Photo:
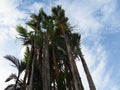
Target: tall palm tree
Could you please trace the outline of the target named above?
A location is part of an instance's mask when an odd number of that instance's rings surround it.
[[[23,41],[23,45],[31,45],[31,48],[28,62],[27,63],[24,77],[24,82],[23,80],[24,85],[23,90],[25,90],[26,86],[26,84],[28,84],[30,79],[31,69],[34,55],[34,38],[33,40],[34,36],[34,32],[28,32],[26,28],[25,30],[25,28],[21,26],[17,26],[17,30],[19,34],[21,37],[20,37]],[[28,75],[28,82],[26,82],[27,77]]]
[[[62,32],[62,33],[64,37],[67,48],[67,51],[70,63],[70,66],[73,78],[75,89],[76,90],[82,90],[82,88],[79,79],[80,81],[78,74],[78,72],[74,66],[76,65],[73,58],[71,47],[69,42],[69,38],[67,36],[65,32],[67,31],[64,31],[68,28],[66,26],[68,18],[65,17],[64,10],[63,11],[59,5],[57,8],[54,8],[52,9],[54,17],[56,18],[56,20],[60,25]]]
[[[27,25],[31,27],[34,31],[35,32],[32,32],[28,33],[26,29],[19,26],[17,29],[20,34],[21,35],[23,40],[25,44],[30,44],[31,46],[31,55],[30,55],[31,57],[29,62],[27,66],[24,80],[24,84],[26,81],[27,73],[28,69],[30,73],[27,75],[29,75],[28,79],[28,84],[30,85],[31,88],[32,86],[31,87],[32,83],[31,85],[32,81],[33,80],[29,77],[32,77],[33,75],[33,69],[34,71],[33,66],[34,68],[33,60],[33,56],[34,58],[36,51],[34,50],[38,49],[42,49],[39,47],[42,47],[37,45],[41,45],[37,42],[38,40],[37,38],[40,37],[41,39],[44,39],[42,40],[39,40],[39,43],[41,43],[42,44],[43,42],[43,53],[42,51],[44,58],[43,56],[42,65],[42,71],[43,71],[45,72],[42,72],[43,84],[43,90],[49,90],[50,88],[50,77],[49,62],[48,43],[48,39],[47,32],[44,33],[44,37],[42,36],[42,38],[41,38],[42,32],[40,29],[41,27],[40,28],[40,23],[42,24],[42,28],[46,29],[47,31],[46,22],[46,18],[47,18],[43,10],[41,9],[38,15],[38,16],[34,14],[32,14],[32,20],[27,22]],[[32,70],[32,74],[31,72]],[[29,84],[29,83],[29,82],[31,83]],[[48,76],[45,76],[46,75]],[[31,80],[31,81],[29,81],[30,80]]]
[[[70,85],[71,79],[67,77],[71,75],[69,75],[70,73],[69,74],[70,69],[69,71],[70,68],[68,69],[69,66],[65,63],[68,61],[64,59],[67,58],[62,56],[64,60],[62,60],[62,62],[57,61],[60,59],[56,58],[57,57],[61,57],[59,56],[61,55],[57,56],[56,57],[55,50],[57,53],[58,49],[57,50],[58,46],[60,50],[61,47],[62,51],[63,54],[63,51],[66,55],[67,50],[66,52],[67,48],[66,50],[66,45],[60,34],[59,32],[58,34],[58,30],[54,29],[56,28],[54,27],[59,28],[59,26],[53,25],[56,23],[53,23],[54,21],[53,17],[50,17],[49,15],[49,19],[46,19],[50,21],[47,21],[47,25],[49,34],[49,41],[52,48],[51,52],[52,51],[53,58],[53,62],[54,68],[52,69],[56,70],[53,72],[55,72],[55,76],[54,83],[57,83],[57,88],[60,89],[64,89],[62,88],[66,89],[70,88],[68,89],[72,88],[70,87],[71,83]],[[65,67],[64,69],[59,67],[59,63],[60,64]],[[61,42],[62,46],[58,45],[61,43],[57,43],[60,41],[61,38],[62,44]],[[65,78],[62,80],[60,80],[62,76],[63,77]],[[62,84],[63,88],[61,86]],[[60,83],[61,81],[61,85]]]
[[[92,77],[90,73],[87,65],[82,53],[80,46],[80,38],[81,38],[78,34],[74,34],[72,35],[73,39],[71,42],[75,44],[72,45],[76,47],[75,51],[80,58],[81,61],[86,75],[88,82],[90,90],[96,90],[95,84],[94,83],[92,79]],[[77,42],[74,42],[75,41]]]
[[[90,90],[96,90],[96,88],[91,75],[85,60],[81,51],[81,48],[79,51],[79,54],[83,67],[86,74],[86,75],[89,85]]]
[[[76,50],[75,51],[80,58],[81,61],[86,75],[88,82],[90,90],[96,90],[94,83],[92,79],[92,77],[89,71],[88,67],[84,58],[82,54],[82,52],[80,46],[80,38],[81,38],[78,34],[74,34],[72,35],[73,39],[72,41],[71,41],[74,47],[76,47],[76,48],[72,50]],[[75,41],[77,42],[74,42]]]
[[[40,14],[42,18],[41,19],[41,29],[42,29],[46,30],[43,32],[44,37],[43,35],[43,53],[42,68],[42,80],[43,90],[50,90],[50,68],[49,53],[49,42],[48,38],[49,34],[48,29],[49,31],[49,26],[47,25],[49,22],[49,18],[48,17],[42,9],[41,8]]]
[[[42,76],[43,82],[42,80],[43,84],[43,90],[50,90],[50,70],[49,57],[48,44],[47,33],[45,33],[44,38],[43,47],[43,51],[44,59],[42,61]]]
[[[81,80],[77,78],[79,78],[78,74],[76,75],[77,72],[75,71],[78,69],[74,68],[75,65],[73,59],[71,47],[70,45],[68,36],[66,35],[66,31],[65,31],[67,28],[66,23],[67,25],[68,18],[65,17],[64,9],[63,11],[60,6],[57,6],[57,9],[56,7],[52,9],[53,15],[55,18],[58,24],[60,25],[62,33],[64,37],[67,48],[67,51],[70,63],[70,66],[73,78],[75,89],[76,90],[82,90],[82,88],[79,80]]]
[[[25,74],[24,79],[24,83],[26,83],[27,75],[28,77],[27,85],[28,84],[29,84],[28,88],[30,85],[30,89],[32,89],[32,81],[34,81],[30,78],[33,77],[34,71],[34,60],[36,51],[36,47],[39,45],[36,45],[36,40],[41,39],[38,34],[42,34],[41,33],[39,29],[40,28],[39,25],[41,21],[41,13],[39,13],[38,17],[36,14],[32,14],[31,16],[32,20],[28,21],[26,24],[31,27],[34,31],[32,31],[28,32],[28,30],[21,26],[17,26],[17,30],[19,34],[20,35],[22,40],[23,40],[23,44],[26,45],[30,45],[31,46],[31,50],[29,51],[31,51],[29,57],[30,57],[27,65]],[[26,89],[26,86],[25,87]]]

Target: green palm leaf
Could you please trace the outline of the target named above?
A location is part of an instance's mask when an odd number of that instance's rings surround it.
[[[18,59],[15,57],[11,55],[7,55],[3,57],[10,61],[16,66],[19,71],[20,67],[19,59]]]
[[[23,37],[27,37],[27,33],[28,33],[26,29],[25,28],[21,26],[17,26],[17,29],[16,27],[18,34],[19,32],[19,35]]]

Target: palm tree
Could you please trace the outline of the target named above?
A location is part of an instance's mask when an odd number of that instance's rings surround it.
[[[90,73],[87,65],[84,58],[82,53],[80,48],[79,50],[79,54],[83,67],[86,74],[86,75],[89,85],[90,90],[96,90],[94,83],[92,79],[92,77]]]
[[[16,58],[17,58],[11,55],[7,55],[3,57],[12,62],[13,64],[12,66],[16,67],[18,71],[18,76],[15,75],[15,74],[11,74],[6,80],[5,82],[7,82],[10,81],[11,79],[15,79],[16,81],[15,84],[8,86],[7,88],[13,87],[14,90],[15,90],[22,85],[23,86],[23,82],[21,80],[19,80],[19,78],[22,72],[25,70],[25,67],[26,67],[26,62],[24,61],[19,62],[19,59]],[[14,86],[14,87],[13,86]]]
[[[34,55],[34,41],[33,36],[34,38],[34,32],[28,32],[26,28],[25,30],[25,28],[21,26],[17,26],[17,30],[19,34],[21,37],[20,37],[23,41],[24,42],[23,45],[31,45],[31,48],[28,62],[27,63],[24,77],[24,82],[23,80],[24,85],[23,90],[25,90],[26,86],[26,84],[28,84],[30,79],[31,69]],[[28,75],[28,82],[26,82],[27,77]]]
[[[75,89],[76,90],[82,90],[82,88],[79,80],[81,80],[77,78],[79,78],[78,74],[76,75],[77,72],[75,71],[78,69],[74,68],[75,65],[73,59],[71,47],[70,45],[68,36],[66,35],[66,31],[65,30],[67,29],[67,25],[66,25],[68,20],[69,19],[65,17],[64,9],[63,11],[60,6],[57,6],[57,8],[54,8],[52,9],[53,15],[55,18],[55,19],[60,26],[61,28],[62,33],[64,37],[67,48],[67,51],[70,63],[70,66],[73,78]]]
[[[92,79],[92,77],[90,73],[87,65],[82,53],[80,46],[80,36],[78,34],[74,34],[72,35],[73,39],[72,41],[71,41],[74,47],[76,47],[75,51],[80,58],[81,61],[86,75],[88,82],[90,90],[96,90],[94,83]],[[75,41],[77,42],[74,42]]]
[[[50,33],[51,29],[53,28],[51,22],[51,17],[47,16],[45,12],[43,10],[42,12],[42,16],[41,29],[45,30],[44,31],[43,44],[43,52],[44,58],[43,56],[42,67],[43,65],[42,70],[43,85],[43,90],[50,90],[51,83],[50,78],[50,61],[49,56],[50,58],[49,53],[49,45],[50,39],[49,41]]]
[[[47,34],[46,32],[44,36],[43,49],[43,53],[44,57],[42,61],[42,79],[43,81],[42,80],[43,84],[43,90],[50,90],[50,70],[49,57],[48,44]]]
[[[26,81],[28,69],[30,73],[28,75],[29,75],[28,78],[28,83],[29,85],[31,90],[32,86],[32,81],[33,81],[30,77],[30,74],[32,78],[33,76],[34,69],[33,58],[35,57],[35,53],[38,53],[34,50],[41,49],[41,45],[40,45],[41,44],[43,43],[43,53],[44,57],[42,58],[44,58],[42,62],[42,69],[44,72],[42,73],[43,81],[43,89],[45,90],[49,90],[50,88],[50,76],[49,63],[48,42],[47,36],[46,34],[48,33],[44,33],[44,38],[42,34],[43,34],[41,30],[40,32],[40,27],[39,25],[41,22],[42,19],[42,27],[46,28],[45,23],[46,23],[45,18],[46,20],[46,16],[43,10],[41,9],[38,15],[38,16],[34,14],[32,14],[32,20],[27,22],[27,26],[28,25],[35,31],[33,32],[28,33],[26,29],[20,26],[18,26],[17,30],[20,34],[21,35],[24,42],[24,44],[30,44],[31,46],[31,50],[30,61],[28,63],[26,70],[24,81],[25,84]],[[39,43],[40,43],[39,45],[38,42],[37,43],[38,39],[36,38],[42,39],[43,39],[44,40],[39,40]],[[44,76],[47,75],[49,76]],[[32,70],[32,74],[31,72]],[[29,81],[30,79],[31,81]],[[42,35],[42,38],[41,37]],[[30,85],[29,83],[30,82]]]

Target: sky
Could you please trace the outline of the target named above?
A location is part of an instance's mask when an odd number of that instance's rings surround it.
[[[22,25],[27,28],[29,27],[25,25],[26,21],[30,19],[30,17],[29,17],[31,13],[38,13],[38,12],[41,7],[44,8],[45,12],[50,15],[50,10],[52,6],[61,5],[65,10],[66,15],[69,19],[69,23],[70,21],[71,25],[75,26],[74,31],[75,32],[77,32],[81,34],[81,47],[83,54],[92,76],[97,90],[120,90],[120,78],[119,80],[120,72],[119,68],[120,62],[120,56],[119,58],[120,50],[120,19],[120,0],[28,0],[0,0],[0,90],[2,90],[9,84],[14,82],[12,81],[9,83],[5,83],[5,79],[12,73],[17,73],[17,71],[14,67],[10,66],[12,64],[3,58],[6,55],[13,55],[21,60],[23,56],[24,47],[21,42],[17,39],[18,35],[16,31],[16,26],[18,25]],[[77,61],[77,64],[78,68],[85,90],[89,90],[88,84],[86,78],[83,68],[80,61]]]

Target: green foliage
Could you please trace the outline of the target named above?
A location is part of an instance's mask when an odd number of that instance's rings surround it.
[[[68,20],[67,16],[66,18],[65,15],[65,11],[60,7],[62,6],[56,6],[58,7],[54,7],[52,8],[53,18],[57,21],[59,22],[57,23],[66,23]]]
[[[17,28],[16,29],[20,36],[24,37],[28,37],[27,36],[28,31],[26,30],[27,29],[21,26],[17,26]]]
[[[24,60],[27,64],[30,58],[30,51],[28,46],[27,45],[26,50],[24,53]]]

